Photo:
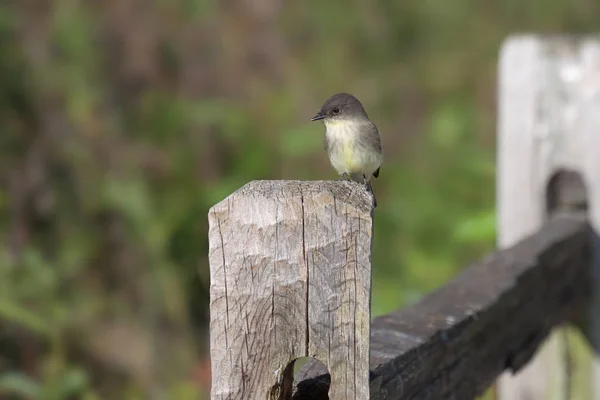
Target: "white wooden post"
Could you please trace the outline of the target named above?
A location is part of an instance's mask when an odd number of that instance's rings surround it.
[[[508,39],[501,52],[499,74],[498,157],[498,245],[502,248],[508,247],[540,228],[546,219],[546,194],[549,180],[560,170],[572,170],[578,172],[584,180],[587,191],[588,215],[595,230],[600,232],[600,36],[587,38],[519,36]],[[560,342],[555,332],[528,366],[516,375],[505,374],[499,381],[499,400],[540,400],[565,398],[567,380]],[[596,348],[600,348],[600,307],[596,289],[592,306],[590,327],[597,327],[590,334]],[[597,357],[593,367],[588,369],[592,375],[594,399],[600,400],[600,364]]]

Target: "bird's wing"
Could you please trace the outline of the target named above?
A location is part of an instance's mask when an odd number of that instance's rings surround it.
[[[372,143],[376,151],[380,152],[381,154],[382,150],[381,139],[377,128],[374,123],[370,123],[369,129],[367,130],[367,134],[369,143]],[[373,174],[374,178],[378,178],[380,170],[380,168],[378,168]]]
[[[377,127],[372,123],[369,124],[369,129],[367,130],[367,134],[369,137],[369,141],[374,144],[375,147],[377,151],[382,152],[381,140]]]

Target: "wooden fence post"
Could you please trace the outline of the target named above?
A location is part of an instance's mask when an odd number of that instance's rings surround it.
[[[586,185],[588,214],[594,231],[600,232],[600,37],[588,38],[519,36],[511,38],[504,44],[501,54],[499,80],[498,208],[498,245],[502,248],[508,247],[539,229],[547,218],[546,199],[549,181],[561,170],[570,170],[579,174]],[[532,400],[568,398],[569,378],[560,343],[555,332],[531,363],[516,376],[504,375],[499,381],[499,399],[504,400]],[[600,314],[599,291],[595,288],[591,314],[592,318],[590,337],[595,347],[600,349]],[[596,359],[594,368],[587,368],[596,387],[589,391],[600,400],[600,365]],[[597,289],[598,266],[594,265]]]
[[[330,399],[369,399],[369,359],[371,272],[371,254],[373,237],[372,198],[359,183],[345,182],[254,181],[246,185],[212,208],[209,213],[210,308],[211,320],[212,399],[291,399],[293,362],[298,357],[313,357],[326,364],[332,377],[329,393]]]

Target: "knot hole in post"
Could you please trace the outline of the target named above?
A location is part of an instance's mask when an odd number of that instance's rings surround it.
[[[582,213],[587,216],[588,202],[587,190],[583,179],[580,173],[573,170],[563,169],[556,172],[550,179],[547,186],[546,195],[546,218],[566,213]]]
[[[326,365],[317,359],[312,357],[300,357],[291,361],[284,370],[281,382],[272,387],[267,400],[286,400],[305,399],[308,394],[311,400],[329,400],[330,375]]]

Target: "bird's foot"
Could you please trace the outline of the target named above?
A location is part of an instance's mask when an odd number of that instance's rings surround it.
[[[347,181],[351,180],[350,174],[346,173],[343,173],[339,176],[338,180],[343,181]]]
[[[366,190],[367,189],[370,193],[371,189],[371,183],[367,178],[367,177],[363,175],[363,184]]]
[[[373,199],[373,208],[376,208],[377,206],[377,201],[374,194],[370,180],[367,180],[365,176],[364,184],[365,188],[366,189],[368,193],[370,193]]]
[[[363,184],[366,190],[370,192],[372,192],[372,188],[370,182],[370,181],[364,174],[363,177]]]

